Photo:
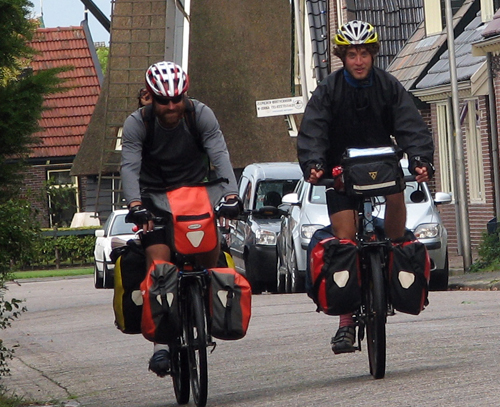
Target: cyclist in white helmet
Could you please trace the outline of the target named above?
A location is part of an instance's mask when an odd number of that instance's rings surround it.
[[[218,184],[219,189],[213,198],[214,207],[223,197],[227,204],[224,213],[219,212],[220,216],[235,217],[239,211],[240,203],[237,193],[237,186],[227,147],[217,119],[210,108],[197,100],[188,98],[189,78],[187,73],[178,65],[172,62],[162,61],[152,65],[147,69],[145,77],[146,87],[152,100],[152,104],[138,109],[127,118],[123,127],[121,173],[123,191],[129,210],[127,221],[138,225],[143,231],[141,241],[146,253],[146,259],[148,270],[153,261],[171,261],[171,248],[172,225],[168,225],[163,229],[154,231],[153,216],[166,216],[162,206],[164,193],[159,191],[168,187],[204,182],[208,175],[207,157],[213,166],[216,178],[226,178],[230,182]],[[170,365],[168,347],[155,344],[155,350],[148,367],[160,377],[167,375]],[[211,252],[200,254],[197,259],[200,265],[208,268],[216,266],[220,248],[219,246]]]
[[[341,26],[334,38],[334,54],[342,60],[344,67],[332,73],[317,86],[308,103],[302,120],[297,140],[298,158],[306,180],[313,184],[323,177],[331,178],[332,168],[341,164],[341,157],[346,148],[380,147],[393,145],[391,138],[395,139],[397,144],[409,157],[410,169],[418,182],[428,181],[434,173],[433,164],[434,147],[432,137],[411,97],[398,80],[388,73],[373,65],[380,46],[377,34],[371,24],[361,21],[351,21]],[[327,205],[334,236],[343,239],[355,240],[357,210],[360,201],[333,190],[327,189]],[[385,234],[388,238],[396,240],[405,236],[406,210],[403,193],[386,196]],[[334,354],[354,351],[355,332],[352,314],[341,315],[338,330],[331,343]]]

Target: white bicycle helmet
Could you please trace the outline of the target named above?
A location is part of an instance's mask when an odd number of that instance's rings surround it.
[[[189,89],[189,78],[186,72],[178,65],[172,62],[162,61],[152,65],[147,69],[146,76],[146,85],[149,91],[154,95],[162,97],[171,98],[184,94]]]
[[[378,36],[374,29],[374,27],[369,23],[357,20],[353,20],[343,25],[338,29],[337,33],[334,38],[335,43],[336,45],[345,46],[378,43]]]

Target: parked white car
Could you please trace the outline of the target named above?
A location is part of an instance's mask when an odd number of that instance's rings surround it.
[[[130,223],[125,223],[125,218],[129,211],[124,209],[122,210],[116,210],[112,212],[105,223],[104,227],[95,231],[96,239],[94,253],[95,264],[94,269],[94,282],[95,288],[113,288],[114,284],[114,265],[110,259],[110,254],[113,248],[124,245],[129,240],[135,238],[135,234],[132,229],[135,225]]]
[[[280,208],[288,213],[282,216],[280,230],[277,240],[277,266],[278,292],[302,292],[305,288],[305,274],[307,266],[307,249],[312,236],[316,230],[330,224],[326,205],[325,186],[314,186],[302,179],[298,184],[294,192],[283,197]],[[431,259],[431,272],[430,289],[435,290],[446,290],[448,286],[448,279],[449,273],[447,232],[441,220],[437,205],[451,203],[451,195],[447,193],[437,192],[433,198],[426,183],[421,183],[424,199],[420,202],[412,202],[411,195],[418,188],[416,182],[407,182],[405,193],[405,198],[407,209],[407,220],[406,227],[412,231],[419,240],[426,245]],[[373,215],[383,219],[386,207],[382,204]],[[401,160],[405,174],[409,174],[406,160]]]

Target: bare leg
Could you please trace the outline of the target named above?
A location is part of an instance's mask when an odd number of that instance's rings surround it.
[[[336,213],[330,216],[334,236],[340,239],[347,239],[354,240],[356,235],[358,222],[359,222],[357,212],[353,210],[345,210]]]
[[[220,244],[218,244],[215,249],[210,252],[201,254],[196,257],[197,262],[199,265],[207,268],[216,267],[219,258],[220,250]]]
[[[170,261],[171,257],[171,253],[170,249],[167,245],[163,244],[155,244],[146,248],[145,253],[146,251],[146,260],[147,270],[149,270],[153,261]]]
[[[404,198],[404,194],[402,191],[401,193],[390,195],[386,197],[385,226],[385,231],[386,237],[392,239],[396,239],[404,236],[405,231],[406,217],[406,208]]]

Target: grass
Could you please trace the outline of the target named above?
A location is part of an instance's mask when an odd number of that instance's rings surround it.
[[[89,275],[93,274],[93,266],[85,266],[83,267],[68,268],[52,269],[44,270],[22,271],[12,272],[15,280],[35,278],[58,277]]]

